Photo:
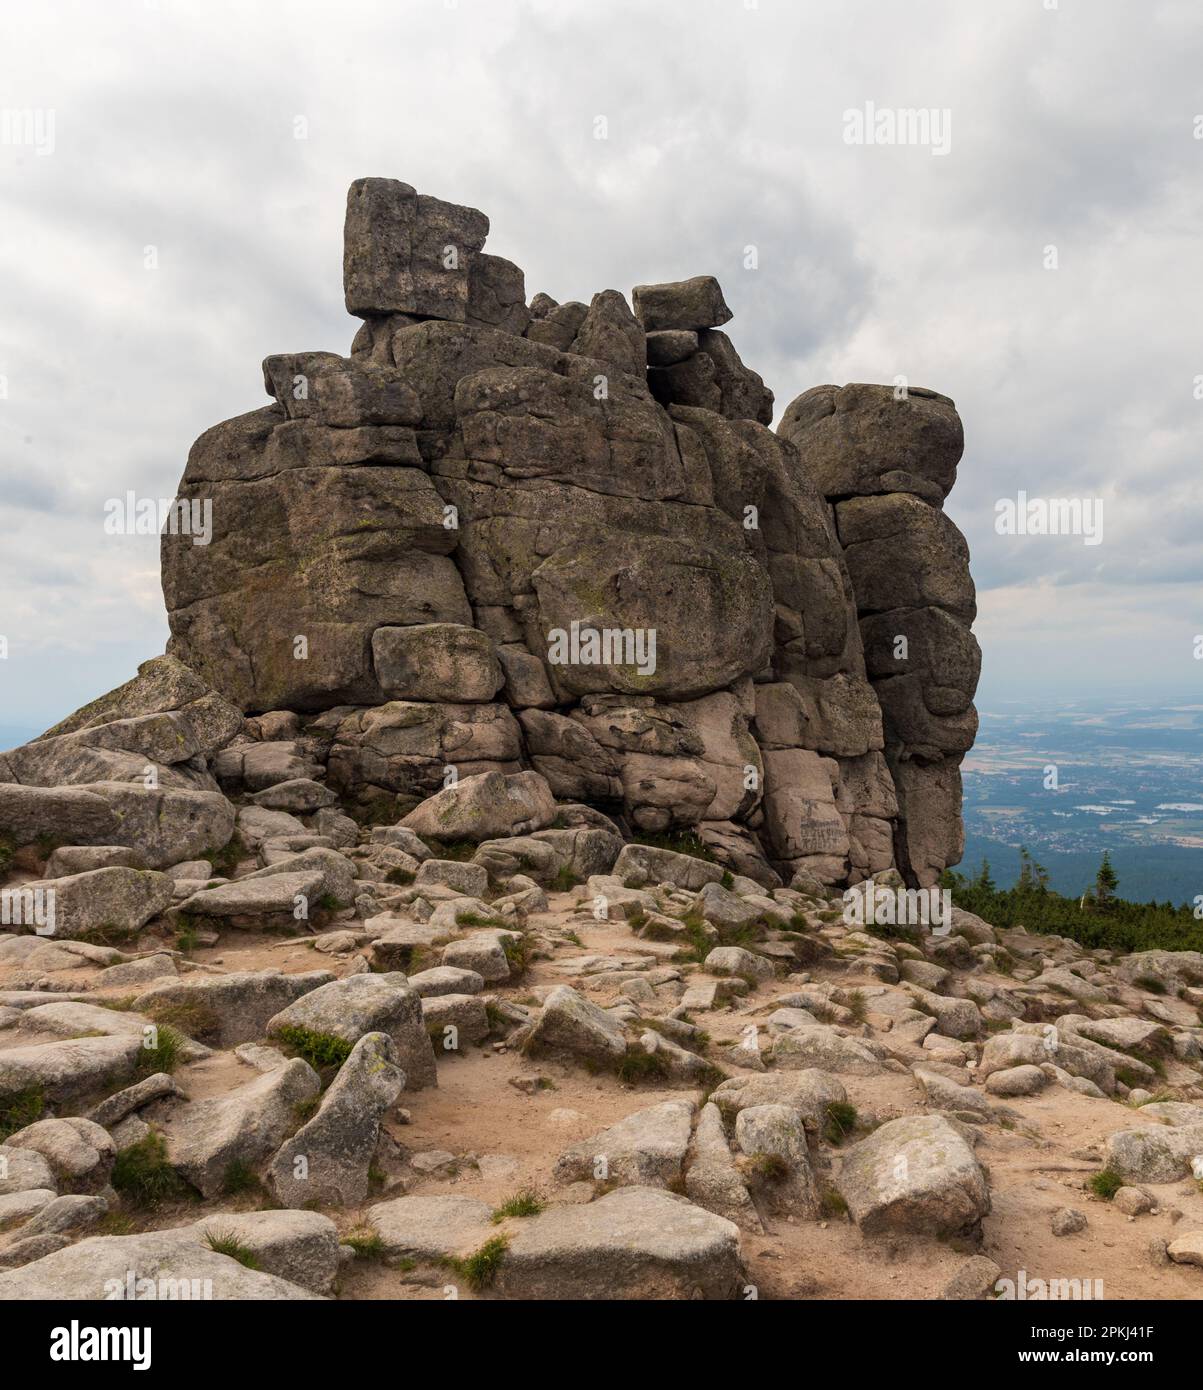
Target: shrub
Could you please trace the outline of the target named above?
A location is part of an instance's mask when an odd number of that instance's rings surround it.
[[[160,1134],[153,1132],[136,1143],[117,1153],[111,1177],[111,1183],[115,1190],[135,1206],[150,1207],[166,1201],[180,1199],[188,1194],[189,1189],[168,1161],[165,1142]]]
[[[753,1156],[746,1160],[745,1166],[752,1175],[764,1182],[777,1183],[785,1181],[790,1175],[790,1165],[782,1155],[771,1153],[764,1153]]]
[[[855,1106],[847,1102],[831,1101],[825,1106],[823,1134],[830,1144],[838,1145],[854,1131],[857,1123],[857,1111]]]
[[[654,833],[642,833],[634,836],[633,842],[691,856],[710,862],[715,862],[715,855],[694,830],[675,830],[677,831]]]
[[[847,1202],[835,1187],[827,1186],[821,1190],[820,1201],[824,1212],[831,1217],[847,1215],[848,1211]]]
[[[222,1028],[220,1016],[212,1007],[198,1001],[169,1002],[165,1000],[151,1000],[142,1011],[157,1024],[177,1031],[194,1040],[208,1044],[217,1043],[220,1039]]]
[[[1109,1202],[1124,1184],[1124,1179],[1112,1169],[1106,1168],[1091,1176],[1088,1182],[1088,1186],[1095,1195]]]
[[[527,939],[524,935],[503,937],[500,942],[510,971],[511,980],[516,980],[526,973],[529,965],[528,953],[529,947]]]
[[[638,1044],[630,1044],[617,1067],[617,1074],[620,1080],[626,1084],[634,1085],[667,1079],[670,1070],[668,1064],[658,1051],[650,1052]]]
[[[203,850],[198,857],[211,863],[215,876],[229,878],[240,862],[249,853],[237,830],[228,842],[220,848]]]

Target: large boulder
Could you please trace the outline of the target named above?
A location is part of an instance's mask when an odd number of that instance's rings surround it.
[[[534,1054],[545,1053],[564,1054],[590,1062],[615,1065],[624,1057],[628,1045],[622,1026],[613,1015],[603,1010],[568,985],[555,986],[547,996],[529,1039],[527,1048]]]
[[[236,1088],[210,1098],[177,1104],[159,1121],[165,1140],[167,1157],[172,1166],[207,1199],[222,1193],[233,1168],[257,1170],[267,1161],[296,1126],[296,1106],[317,1096],[322,1086],[311,1066],[297,1058]]]
[[[911,493],[939,506],[953,485],[964,444],[963,426],[951,399],[924,388],[911,387],[903,391],[888,386],[857,383],[841,387],[827,385],[814,387],[797,397],[784,412],[778,431],[796,446],[807,469],[825,495]]]
[[[420,996],[410,988],[404,974],[353,974],[306,993],[267,1022],[266,1034],[286,1040],[307,1034],[332,1036],[353,1044],[369,1033],[385,1033],[391,1038],[396,1052],[396,1060],[405,1072],[407,1090],[416,1090],[437,1084],[434,1054],[423,1020]]]
[[[1167,1183],[1190,1176],[1203,1151],[1203,1122],[1181,1125],[1155,1125],[1150,1127],[1119,1131],[1108,1137],[1105,1147],[1106,1166],[1129,1182]]]
[[[51,935],[68,939],[83,937],[105,929],[123,935],[133,933],[171,904],[174,890],[171,878],[163,873],[126,867],[111,866],[61,878],[43,880],[36,885],[37,892],[53,904]]]
[[[858,1226],[866,1235],[890,1232],[948,1236],[972,1230],[990,1210],[990,1196],[984,1172],[974,1153],[972,1133],[963,1125],[940,1115],[908,1116],[886,1123],[846,1153],[837,1176],[837,1186]]]
[[[270,1020],[305,994],[334,981],[333,973],[323,970],[286,975],[275,969],[249,972],[239,971],[213,977],[193,974],[155,984],[136,997],[140,1010],[178,1022],[183,1031],[225,1049],[263,1037]]]
[[[588,1204],[552,1207],[533,1220],[517,1222],[496,1277],[499,1295],[513,1299],[739,1299],[745,1278],[740,1256],[739,1229],[732,1222],[695,1206],[685,1198],[652,1187],[622,1187]]]
[[[549,825],[556,815],[555,799],[545,779],[536,772],[506,774],[490,772],[464,778],[427,799],[401,821],[401,825],[423,837],[452,841],[467,839],[479,842],[537,831]]]
[[[570,1147],[556,1161],[554,1172],[557,1179],[566,1182],[597,1179],[620,1185],[669,1188],[680,1181],[683,1163],[689,1146],[694,1106],[690,1101],[670,1101],[633,1112],[595,1135]]]
[[[269,1181],[276,1198],[285,1206],[321,1205],[358,1206],[367,1196],[370,1188],[369,1171],[379,1137],[382,1114],[394,1103],[405,1084],[405,1075],[396,1062],[396,1052],[391,1038],[386,1033],[369,1033],[360,1038],[324,1096],[316,1114],[280,1148],[270,1166]]]
[[[232,1257],[213,1250],[195,1227],[123,1236],[95,1236],[63,1248],[14,1270],[0,1272],[0,1299],[11,1301],[96,1301],[120,1299],[200,1299],[272,1301],[316,1298],[321,1296],[276,1274],[252,1268]],[[240,1241],[246,1236],[245,1217],[233,1218],[243,1224]]]

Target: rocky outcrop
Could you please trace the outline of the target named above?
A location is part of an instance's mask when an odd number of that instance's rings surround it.
[[[887,387],[818,388],[795,401],[772,434],[772,394],[739,357],[724,328],[733,316],[713,276],[599,292],[586,303],[526,297],[521,269],[485,251],[486,216],[375,177],[352,185],[346,210],[344,284],[348,310],[363,321],[347,356],[325,350],[274,354],[263,362],[269,405],[210,428],[192,447],[178,495],[212,518],[203,544],[168,527],[162,539],[163,588],[171,627],[169,653],[30,744],[0,755],[0,833],[15,842],[136,848],[151,869],[221,850],[232,832],[227,796],[245,796],[265,816],[306,815],[342,803],[416,814],[423,833],[492,838],[555,826],[552,799],[598,807],[627,835],[697,830],[720,863],[770,886],[801,871],[826,883],[855,882],[894,865],[922,883],[955,857],[960,824],[957,761],[970,740],[977,651],[967,628],[973,603],[963,544],[940,510],[961,450],[960,422],[947,399],[916,391],[898,408]],[[249,804],[239,818],[251,843],[301,831],[254,817]],[[515,779],[532,770],[546,780],[519,797]],[[457,785],[484,775],[497,780],[466,796]],[[895,630],[910,643],[902,667],[892,653]]]
[[[857,384],[815,387],[795,399],[785,410],[777,432],[795,446],[800,463],[829,503],[855,601],[866,671],[881,715],[884,761],[857,771],[875,782],[872,804],[889,809],[884,817],[866,810],[863,785],[848,797],[854,860],[886,852],[886,843],[864,819],[893,821],[893,860],[910,883],[930,887],[962,854],[960,762],[976,735],[977,717],[972,703],[980,671],[980,650],[969,628],[977,611],[965,540],[942,509],[964,447],[962,424],[951,399],[923,388]]]

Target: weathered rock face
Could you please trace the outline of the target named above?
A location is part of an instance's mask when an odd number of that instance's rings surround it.
[[[407,812],[466,777],[540,772],[555,798],[601,808],[625,834],[697,828],[721,862],[768,884],[802,872],[829,884],[856,882],[893,866],[924,885],[960,856],[959,761],[974,736],[978,648],[969,631],[975,604],[963,539],[940,509],[964,445],[959,417],[947,397],[880,386],[817,387],[795,400],[772,433],[772,395],[723,331],[733,314],[712,276],[634,288],[631,304],[614,289],[568,304],[526,294],[521,269],[485,252],[486,216],[374,177],[351,185],[345,221],[344,285],[348,310],[364,320],[347,357],[323,350],[271,355],[263,364],[269,405],[212,427],[192,447],[178,495],[212,517],[204,545],[192,534],[163,534],[161,574],[172,634],[167,657],[34,743],[0,756],[0,777],[30,787],[134,785],[153,763],[160,797],[250,792],[269,810],[307,812],[338,799]],[[81,803],[37,811],[94,820],[74,843],[122,845],[103,807]]]
[[[816,387],[795,399],[784,413],[778,432],[796,447],[801,464],[829,501],[855,598],[867,674],[880,709],[886,767],[881,770],[896,799],[893,844],[895,861],[908,879],[926,887],[935,883],[944,868],[959,861],[962,849],[960,762],[976,735],[977,715],[972,703],[980,671],[980,650],[969,628],[977,610],[966,542],[941,507],[954,481],[964,442],[961,423],[952,401],[929,390],[858,384]],[[853,864],[885,848],[861,822],[851,854]],[[857,820],[866,813],[853,799]]]

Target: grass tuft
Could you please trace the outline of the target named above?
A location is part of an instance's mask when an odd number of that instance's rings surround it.
[[[367,1260],[381,1260],[386,1253],[384,1242],[379,1232],[368,1226],[359,1226],[343,1237],[340,1242],[352,1248],[359,1258]]]
[[[237,1240],[236,1236],[229,1232],[223,1233],[206,1231],[206,1243],[210,1249],[235,1260],[241,1265],[250,1270],[259,1270],[261,1266],[258,1258],[251,1249]]]
[[[136,1206],[153,1207],[163,1202],[180,1199],[188,1194],[188,1187],[168,1161],[165,1141],[160,1134],[153,1132],[140,1141],[118,1152],[110,1179],[112,1185],[119,1194]]]
[[[0,1102],[0,1142],[4,1142],[12,1135],[42,1118],[45,1107],[44,1092],[42,1086],[32,1086],[11,1094]]]
[[[261,1183],[259,1177],[252,1167],[241,1159],[234,1159],[226,1168],[222,1183],[222,1193],[228,1197],[261,1190]]]
[[[353,1044],[336,1035],[319,1032],[302,1027],[289,1025],[281,1028],[275,1036],[316,1069],[330,1066],[341,1067],[352,1051]]]
[[[491,1238],[472,1254],[461,1259],[448,1258],[446,1262],[465,1282],[472,1291],[477,1292],[493,1284],[500,1269],[509,1241],[507,1235],[499,1235]]]
[[[833,1101],[827,1103],[824,1113],[823,1135],[829,1143],[838,1146],[845,1139],[854,1132],[857,1122],[857,1109],[852,1103]]]
[[[1105,1168],[1090,1177],[1087,1185],[1094,1194],[1104,1200],[1110,1201],[1118,1190],[1124,1185],[1124,1179],[1115,1171],[1109,1168]]]
[[[138,1054],[137,1071],[144,1075],[172,1072],[182,1059],[181,1055],[185,1040],[174,1028],[167,1024],[155,1023],[155,1042],[148,1046],[146,1039]]]
[[[527,1217],[537,1215],[545,1209],[545,1204],[538,1196],[528,1189],[523,1189],[497,1207],[493,1213],[492,1220],[495,1224],[507,1218]]]

